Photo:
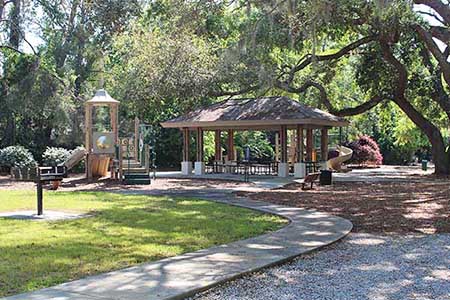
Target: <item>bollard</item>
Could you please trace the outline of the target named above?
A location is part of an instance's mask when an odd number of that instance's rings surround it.
[[[428,161],[427,160],[423,160],[421,161],[422,165],[422,169],[423,171],[427,171],[427,165]]]
[[[42,215],[43,213],[43,195],[42,182],[39,177],[37,181],[37,215]]]

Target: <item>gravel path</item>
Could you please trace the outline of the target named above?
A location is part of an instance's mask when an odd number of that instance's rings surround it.
[[[347,299],[358,300],[414,299],[421,300],[450,300],[450,234],[422,235],[409,235],[405,236],[393,235],[383,235],[360,233],[353,233],[342,241],[313,254],[305,255],[291,263],[265,270],[217,287],[191,298],[197,300],[235,299],[256,300],[266,299],[283,300]]]

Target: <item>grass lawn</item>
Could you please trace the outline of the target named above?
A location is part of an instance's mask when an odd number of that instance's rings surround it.
[[[50,286],[82,277],[168,257],[258,235],[284,226],[288,222],[278,217],[236,207],[196,199],[146,196],[138,195],[123,195],[101,192],[45,192],[44,197],[44,209],[94,213],[92,217],[74,220],[50,222],[0,219],[0,297]],[[27,209],[35,209],[36,196],[34,191],[0,191],[0,212]]]

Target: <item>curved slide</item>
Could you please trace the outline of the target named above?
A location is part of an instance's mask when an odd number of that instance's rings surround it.
[[[69,170],[71,169],[83,159],[85,158],[86,154],[86,150],[84,149],[75,149],[72,153],[62,164],[64,166]]]
[[[339,156],[328,160],[327,163],[327,168],[333,170],[341,170],[342,164],[352,158],[353,150],[347,147],[341,146],[337,146],[336,149],[339,153]]]

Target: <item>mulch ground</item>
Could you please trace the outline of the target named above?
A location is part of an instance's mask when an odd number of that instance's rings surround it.
[[[380,233],[424,233],[428,234],[439,233],[450,233],[450,185],[448,180],[435,180],[437,181],[411,182],[365,183],[336,183],[332,186],[317,186],[314,190],[302,191],[299,184],[293,184],[282,189],[263,192],[238,192],[238,196],[247,196],[253,199],[267,202],[317,210],[329,213],[349,219],[354,225],[353,232]]]

